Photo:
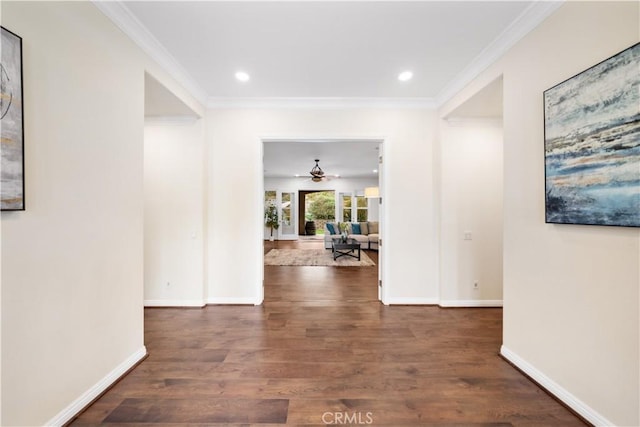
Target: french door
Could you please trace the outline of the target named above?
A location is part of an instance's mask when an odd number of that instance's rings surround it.
[[[265,210],[268,205],[276,206],[278,217],[278,229],[273,231],[273,237],[278,240],[297,240],[297,206],[296,193],[276,190],[266,190],[264,199],[265,203]],[[269,238],[271,234],[269,229],[265,227],[265,239]]]
[[[296,192],[289,192],[277,191],[277,197],[279,209],[280,226],[278,230],[278,240],[297,240],[298,236],[297,229],[297,207]]]

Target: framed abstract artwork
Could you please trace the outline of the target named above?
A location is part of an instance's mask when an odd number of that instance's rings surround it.
[[[22,38],[0,26],[1,38],[0,73],[0,163],[0,209],[4,211],[25,210],[24,158],[24,133],[23,110],[22,69]]]
[[[545,214],[547,223],[575,224],[640,227],[640,42],[544,92],[545,186]]]

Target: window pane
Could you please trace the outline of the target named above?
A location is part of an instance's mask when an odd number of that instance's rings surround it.
[[[368,211],[365,209],[358,209],[357,214],[357,218],[358,222],[366,222],[368,219]]]
[[[305,200],[305,217],[306,221],[331,220],[335,220],[335,196],[333,191],[323,191],[309,194],[306,195]],[[315,229],[322,228],[323,227],[318,227]]]
[[[357,196],[357,207],[362,208],[367,208],[368,206],[368,202],[366,198],[364,197],[359,196],[358,198]]]
[[[275,202],[276,198],[276,192],[274,191],[265,191],[265,202]]]
[[[343,198],[343,206],[346,210],[346,208],[351,208],[352,204],[352,201],[351,196],[348,195],[344,195]]]
[[[351,209],[344,209],[343,212],[343,222],[350,222],[351,220]]]

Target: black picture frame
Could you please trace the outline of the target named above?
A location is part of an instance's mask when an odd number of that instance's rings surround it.
[[[22,38],[4,27],[0,27],[2,50],[2,55],[0,59],[0,120],[1,124],[0,141],[0,173],[1,177],[0,194],[0,211],[20,211],[25,210],[25,176],[24,143],[24,115],[23,92],[23,71]]]
[[[545,178],[545,222],[553,224],[570,224],[633,227],[640,227],[640,42],[563,81],[543,92],[544,120]]]

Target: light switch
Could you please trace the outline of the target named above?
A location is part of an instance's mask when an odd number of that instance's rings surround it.
[[[464,234],[464,240],[472,240],[472,232],[468,231],[465,231]]]

